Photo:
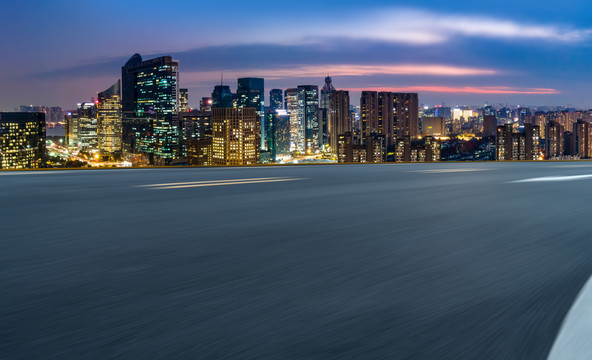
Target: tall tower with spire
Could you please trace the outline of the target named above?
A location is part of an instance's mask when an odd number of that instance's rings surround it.
[[[331,95],[336,91],[332,83],[332,79],[329,75],[325,79],[325,84],[321,90],[320,103],[320,121],[321,143],[322,146],[325,147],[329,145],[330,120],[331,112],[330,103],[331,105]]]

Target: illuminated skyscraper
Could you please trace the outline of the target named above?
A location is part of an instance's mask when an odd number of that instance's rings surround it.
[[[122,131],[122,116],[121,107],[120,84],[120,79],[115,84],[108,89],[98,94],[97,108],[98,120],[97,125],[98,147],[99,151],[104,154],[112,154],[121,151]]]
[[[394,131],[397,137],[410,136],[412,140],[417,138],[419,134],[419,102],[417,93],[394,93]]]
[[[338,151],[339,136],[343,134],[349,133],[351,137],[352,127],[350,109],[350,99],[348,91],[334,91],[330,93],[328,109],[329,109],[328,124],[328,131],[329,143],[331,147],[331,151],[336,155]]]
[[[304,152],[304,138],[303,134],[302,127],[299,121],[298,108],[298,89],[294,88],[285,90],[285,95],[284,100],[285,104],[285,108],[290,118],[290,151]]]
[[[265,111],[264,82],[264,78],[238,78],[237,99],[237,108],[254,108],[256,111],[260,119],[261,137],[261,149],[266,149],[267,145],[266,138]]]
[[[321,142],[319,124],[319,95],[318,86],[314,85],[303,85],[298,87],[298,119],[303,131],[304,151],[307,154],[314,154],[318,152],[321,146]]]
[[[378,122],[379,112],[378,93],[375,91],[363,91],[361,95],[360,103],[361,111],[361,143],[366,145],[366,141],[371,138],[372,134],[378,134]]]
[[[545,143],[546,145],[545,153],[546,159],[551,159],[562,156],[564,152],[564,143],[563,139],[564,127],[557,122],[553,121],[549,121],[546,125],[546,131],[545,129],[546,139]]]
[[[179,89],[179,112],[189,112],[189,108],[188,89],[182,89]]]
[[[276,110],[283,109],[283,91],[280,89],[274,89],[270,90],[270,107],[272,110]]]
[[[322,145],[331,146],[336,146],[337,142],[336,137],[333,141],[330,140],[331,114],[332,111],[331,106],[331,98],[332,94],[336,91],[332,83],[332,77],[325,77],[325,84],[321,90],[320,99],[319,113],[320,123],[321,141]],[[336,151],[336,147],[333,147],[333,151]]]
[[[46,150],[46,132],[45,113],[0,113],[0,169],[14,169],[41,168],[45,166]]]
[[[254,108],[214,108],[212,111],[213,135],[213,164],[234,166],[243,165],[252,165],[258,163],[260,152],[260,119]]]
[[[286,110],[279,109],[281,110],[276,110],[276,114],[274,118],[275,122],[274,126],[275,134],[274,138],[275,140],[275,147],[276,161],[280,157],[288,157],[291,155],[290,148],[290,117]]]
[[[78,129],[77,132],[77,138],[74,143],[81,149],[87,151],[98,149],[98,144],[97,123],[98,125],[97,108],[96,103],[92,102],[84,102],[78,104],[77,113],[78,113],[77,120]]]
[[[122,107],[124,119],[124,127],[129,125],[131,129],[124,129],[124,133],[129,134],[137,133],[131,127],[140,127],[147,130],[144,134],[147,138],[138,140],[147,145],[137,149],[150,154],[161,162],[168,163],[177,156],[179,151],[178,142],[179,84],[179,63],[169,56],[165,56],[144,61],[139,54],[135,54],[122,68]]]

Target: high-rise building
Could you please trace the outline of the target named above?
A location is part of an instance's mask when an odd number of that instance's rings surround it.
[[[196,140],[212,140],[212,119],[211,112],[195,111],[196,110],[185,113],[182,113],[180,122],[181,144],[181,157],[189,157],[188,152],[189,142]],[[193,145],[202,145],[205,143],[193,143]],[[203,164],[191,164],[194,165],[205,165]]]
[[[421,134],[423,136],[436,136],[440,137],[445,136],[445,132],[444,117],[423,117],[421,120],[422,125]]]
[[[98,118],[97,125],[98,149],[103,154],[112,154],[121,151],[122,133],[122,120],[121,103],[120,80],[119,80],[108,89],[98,94],[97,105],[97,114]]]
[[[394,131],[397,137],[409,136],[413,139],[417,138],[419,134],[419,119],[418,115],[419,109],[418,93],[394,93]]]
[[[483,118],[483,137],[492,137],[496,136],[497,130],[497,119],[495,115],[484,115]]]
[[[349,92],[340,90],[331,92],[329,101],[328,132],[329,142],[331,150],[334,154],[337,154],[338,147],[339,135],[352,132],[351,116],[350,111],[350,101]]]
[[[545,147],[545,155],[547,159],[551,159],[563,156],[564,150],[564,144],[563,137],[564,129],[562,125],[554,121],[550,121],[546,124],[546,128],[545,132],[546,136]]]
[[[290,118],[290,151],[304,152],[304,140],[303,129],[300,123],[299,119],[298,108],[298,89],[292,88],[285,91],[284,101],[285,103],[285,108]]]
[[[512,124],[507,124],[497,127],[496,148],[496,161],[538,160],[540,152],[540,131],[538,126],[535,126],[530,123],[524,124],[524,128],[523,132],[515,131]]]
[[[274,89],[270,90],[270,108],[273,110],[278,110],[283,109],[283,91],[280,89]]]
[[[412,140],[410,136],[406,136],[397,139],[395,143],[395,162],[436,162],[441,160],[441,144],[439,140],[435,140],[432,136],[427,136],[420,140]]]
[[[254,108],[260,118],[261,140],[261,149],[266,149],[267,144],[266,140],[265,109],[264,84],[264,78],[238,78],[238,86],[236,95],[237,97],[237,108]]]
[[[212,137],[208,139],[200,140],[189,140],[187,143],[187,161],[189,165],[194,166],[210,166],[214,165],[213,160],[213,142]]]
[[[563,149],[564,150],[563,155],[567,157],[572,157],[577,156],[576,147],[576,141],[574,133],[570,132],[571,131],[567,131],[563,133],[563,140],[564,144]]]
[[[590,123],[585,120],[577,120],[573,127],[574,131],[573,132],[575,136],[575,145],[577,154],[582,158],[588,158],[591,156],[590,151],[591,150],[589,145],[590,141]]]
[[[76,143],[78,148],[85,151],[89,151],[98,149],[98,143],[97,124],[98,126],[97,107],[95,102],[84,102],[78,104],[77,113],[77,124],[78,126]]]
[[[321,146],[321,142],[319,124],[319,95],[318,86],[314,85],[303,85],[298,87],[298,120],[302,129],[303,134],[302,135],[304,148],[303,151],[307,154],[314,154],[319,152]]]
[[[211,97],[202,97],[202,100],[200,100],[200,111],[207,112],[211,112],[212,108],[213,101]]]
[[[378,163],[383,162],[386,149],[385,139],[383,135],[374,134],[366,139],[366,144],[362,145],[353,144],[352,140],[353,136],[351,132],[347,132],[338,136],[337,146],[338,162],[343,163]]]
[[[234,107],[233,102],[234,97],[231,91],[229,86],[223,85],[216,85],[212,93],[212,98],[211,109],[216,108],[230,108]]]
[[[378,133],[385,137],[387,146],[392,146],[394,143],[395,134],[394,133],[394,93],[388,92],[378,92]]]
[[[232,166],[247,165],[252,165],[258,163],[260,151],[260,119],[254,108],[214,108],[212,112],[213,134],[213,165],[228,165]]]
[[[275,154],[276,161],[281,157],[288,157],[291,155],[290,146],[290,116],[286,110],[279,109],[281,110],[276,110],[276,115],[274,118],[275,123],[273,128],[275,129]]]
[[[129,135],[135,132],[130,128],[142,122],[142,128],[148,128],[144,139],[137,139],[147,145],[134,149],[149,153],[153,157],[166,164],[170,163],[179,153],[178,138],[178,117],[180,100],[179,81],[179,63],[169,56],[165,56],[143,61],[139,54],[135,54],[122,68],[122,81],[121,85],[124,132]],[[127,144],[126,149],[133,148]],[[123,141],[127,141],[125,135]],[[129,130],[124,128],[130,126]]]
[[[184,88],[180,88],[179,91],[179,112],[188,112],[189,110],[189,106],[188,89]]]
[[[77,140],[78,142],[78,110],[70,110],[64,115],[64,119],[66,124],[65,128],[66,146],[72,148],[78,148]]]
[[[331,102],[332,96],[336,90],[332,83],[332,78],[328,76],[325,79],[325,84],[321,90],[320,97],[319,115],[321,144],[324,146],[332,146],[333,151],[335,152],[337,140],[335,136],[344,132],[338,132],[334,134],[334,138],[331,140],[331,123],[336,121],[331,118],[332,113]]]
[[[378,134],[379,130],[378,125],[379,111],[378,92],[374,91],[363,91],[361,94],[360,104],[361,110],[361,143],[365,144],[367,139],[370,139],[373,134]]]
[[[0,114],[0,169],[16,169],[41,168],[45,166],[46,152],[46,132],[45,113],[40,113],[36,112],[30,113],[16,113],[6,112]]]

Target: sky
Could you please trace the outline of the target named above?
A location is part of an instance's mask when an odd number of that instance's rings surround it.
[[[428,105],[445,103],[450,106],[505,103],[526,106],[570,106],[592,108],[592,24],[589,20],[592,2],[580,0],[547,1],[509,0],[485,1],[436,0],[418,1],[301,0],[295,1],[201,1],[105,0],[100,2],[81,0],[6,2],[1,5],[0,36],[0,111],[9,111],[26,104],[53,106],[71,109],[111,86],[121,76],[121,66],[136,52],[145,59],[169,54],[180,61],[180,86],[189,89],[190,105],[198,108],[201,97],[208,96],[224,72],[225,84],[236,90],[236,78],[251,76],[264,77],[267,90],[312,84],[322,86],[326,75],[332,75],[335,88],[351,91],[352,103],[358,104],[361,89],[419,92],[421,103]]]

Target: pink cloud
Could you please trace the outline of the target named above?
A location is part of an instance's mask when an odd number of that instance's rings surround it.
[[[503,87],[482,87],[462,86],[458,87],[450,86],[418,86],[414,87],[378,87],[356,88],[351,88],[345,89],[351,91],[376,91],[399,92],[421,92],[444,93],[475,94],[532,94],[536,95],[553,94],[558,94],[561,92],[555,89],[539,88],[525,88]]]

